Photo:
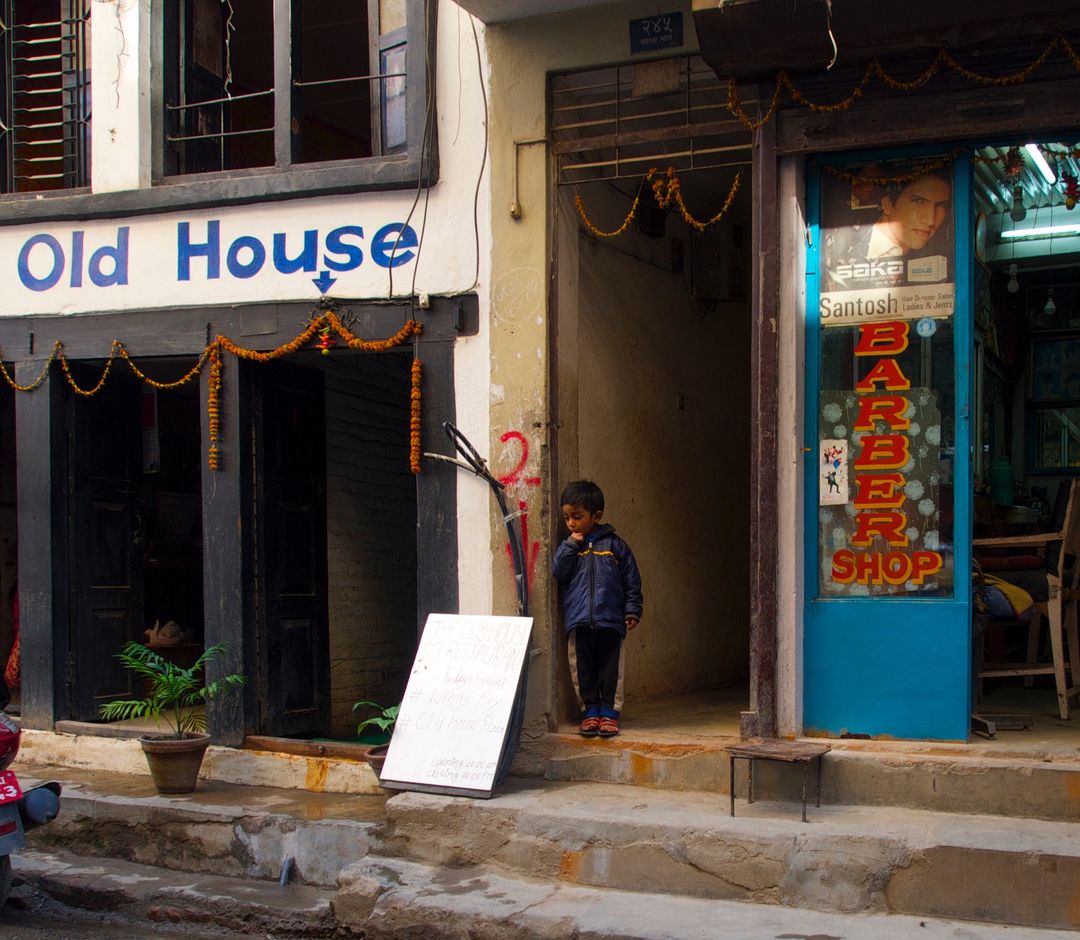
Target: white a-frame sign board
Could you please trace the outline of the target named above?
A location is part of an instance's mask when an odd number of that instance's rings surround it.
[[[383,787],[483,797],[491,796],[532,627],[532,618],[430,614],[421,638],[381,776]]]

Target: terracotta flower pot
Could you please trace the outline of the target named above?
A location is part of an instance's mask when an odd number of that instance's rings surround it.
[[[389,744],[383,744],[366,748],[363,753],[363,757],[368,763],[375,775],[377,779],[381,781],[381,775],[383,766],[388,752]]]
[[[208,734],[188,732],[181,739],[170,736],[147,736],[140,738],[154,784],[159,793],[166,794],[189,793],[194,790],[205,752],[210,742]]]

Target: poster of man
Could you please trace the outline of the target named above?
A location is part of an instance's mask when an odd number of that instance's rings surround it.
[[[902,161],[842,167],[826,166],[822,175],[821,200],[822,273],[819,312],[822,326],[852,325],[869,320],[921,319],[925,317],[946,317],[952,315],[955,299],[955,259],[952,218],[952,163],[939,160]]]

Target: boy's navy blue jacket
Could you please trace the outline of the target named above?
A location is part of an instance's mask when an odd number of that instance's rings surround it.
[[[640,619],[643,606],[641,578],[634,556],[628,544],[616,534],[613,526],[601,523],[580,542],[568,537],[557,548],[552,561],[552,573],[562,589],[565,626],[567,632],[582,626],[613,629],[626,636],[625,618],[629,617]]]

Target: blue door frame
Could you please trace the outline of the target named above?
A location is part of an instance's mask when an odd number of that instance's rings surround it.
[[[953,320],[956,372],[954,486],[954,589],[952,597],[818,597],[819,548],[818,437],[821,330],[818,314],[820,287],[821,166],[825,163],[850,163],[876,158],[912,156],[906,153],[848,155],[818,159],[807,181],[807,212],[810,225],[807,256],[806,361],[804,464],[806,602],[803,621],[803,725],[805,733],[837,736],[845,733],[909,739],[966,740],[970,729],[972,677],[971,584],[962,573],[971,571],[971,512],[972,500],[970,406],[971,399],[973,254],[971,165],[965,152],[955,158],[953,196],[956,293]]]

